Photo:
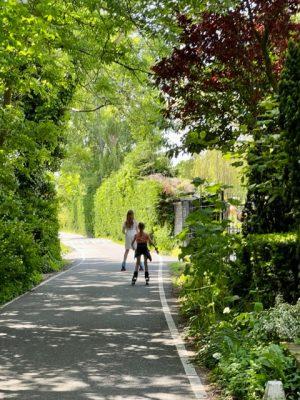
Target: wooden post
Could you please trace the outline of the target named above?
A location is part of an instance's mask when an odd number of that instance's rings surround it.
[[[282,383],[281,381],[268,381],[266,385],[265,391],[264,395],[263,400],[284,400],[286,399]]]

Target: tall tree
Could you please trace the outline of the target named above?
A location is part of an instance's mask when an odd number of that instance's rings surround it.
[[[0,273],[5,278],[0,285],[0,301],[30,285],[39,278],[39,272],[57,267],[60,256],[58,236],[57,205],[53,173],[58,170],[64,153],[64,134],[76,88],[80,85],[94,91],[103,67],[115,64],[128,71],[135,73],[143,68],[139,52],[135,53],[133,45],[136,39],[132,34],[133,22],[125,16],[125,2],[84,0],[80,1],[8,0],[0,0],[0,100],[1,104],[0,113],[0,244]],[[99,94],[92,108],[100,108],[103,99]],[[12,289],[6,290],[11,285]]]
[[[289,44],[287,56],[279,87],[279,101],[280,119],[281,125],[284,131],[283,134],[285,145],[285,149],[287,156],[287,163],[284,174],[285,182],[285,194],[287,199],[288,207],[295,220],[295,227],[300,227],[300,44],[295,42],[290,42]]]
[[[242,168],[237,168],[231,165],[233,161],[232,159],[224,156],[220,151],[212,150],[208,150],[198,155],[194,155],[190,160],[182,161],[177,167],[180,176],[184,178],[192,179],[199,177],[209,182],[222,183],[227,186],[229,186],[225,191],[225,196],[231,198],[238,197],[240,201],[243,201],[245,197],[245,189],[242,185],[241,179],[242,173]]]
[[[268,93],[277,92],[277,83],[281,69],[288,38],[299,31],[299,24],[294,23],[292,17],[298,12],[298,0],[285,0],[255,1],[241,0],[235,8],[225,7],[223,12],[203,12],[199,23],[195,23],[184,14],[178,15],[178,23],[182,30],[179,38],[180,44],[173,51],[171,56],[164,58],[153,67],[157,83],[164,93],[167,104],[166,115],[171,121],[187,131],[183,146],[191,152],[198,152],[206,147],[232,148],[244,127],[251,128],[254,124],[259,111],[259,101]]]
[[[244,233],[284,232],[299,228],[299,200],[300,196],[299,187],[300,176],[299,171],[300,136],[299,111],[300,107],[299,98],[300,81],[299,66],[299,45],[292,41],[289,45],[287,55],[279,85],[279,92],[278,99],[269,98],[261,104],[266,108],[264,112],[253,131],[254,140],[248,147],[247,157],[248,163],[247,173],[248,177],[248,193],[244,211],[245,215]]]

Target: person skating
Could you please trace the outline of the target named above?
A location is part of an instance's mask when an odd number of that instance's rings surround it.
[[[126,263],[129,251],[132,249],[135,251],[135,248],[132,243],[133,239],[137,233],[138,231],[138,225],[134,218],[134,214],[133,210],[128,210],[125,222],[124,222],[122,227],[122,231],[125,235],[125,250],[122,264],[121,271],[126,271]]]
[[[148,243],[154,246],[158,255],[158,251],[150,237],[144,230],[145,228],[145,224],[141,222],[138,225],[138,233],[134,237],[132,241],[132,247],[136,242],[136,249],[135,253],[136,263],[135,270],[132,279],[132,284],[134,285],[137,279],[138,275],[138,271],[140,267],[141,263],[141,256],[144,255],[145,275],[146,285],[148,285],[150,277],[149,278],[148,264],[148,260],[152,262],[152,258],[148,247]]]

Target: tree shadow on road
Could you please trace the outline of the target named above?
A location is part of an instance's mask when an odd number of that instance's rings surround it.
[[[130,286],[131,272],[121,273],[118,264],[94,258],[87,260],[79,267],[54,279],[6,307],[0,314],[0,399],[18,399],[65,400],[88,399],[92,400],[147,399],[157,400],[164,399],[180,400],[193,398],[189,386],[165,321],[159,298],[157,276],[157,263],[151,266],[151,287],[145,287],[142,275],[134,287]]]

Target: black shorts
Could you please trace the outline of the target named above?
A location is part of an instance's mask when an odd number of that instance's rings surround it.
[[[137,243],[137,248],[135,252],[135,258],[140,257],[138,256],[144,255],[145,257],[146,258],[150,260],[148,261],[152,261],[152,258],[149,250],[147,246],[147,243]]]

